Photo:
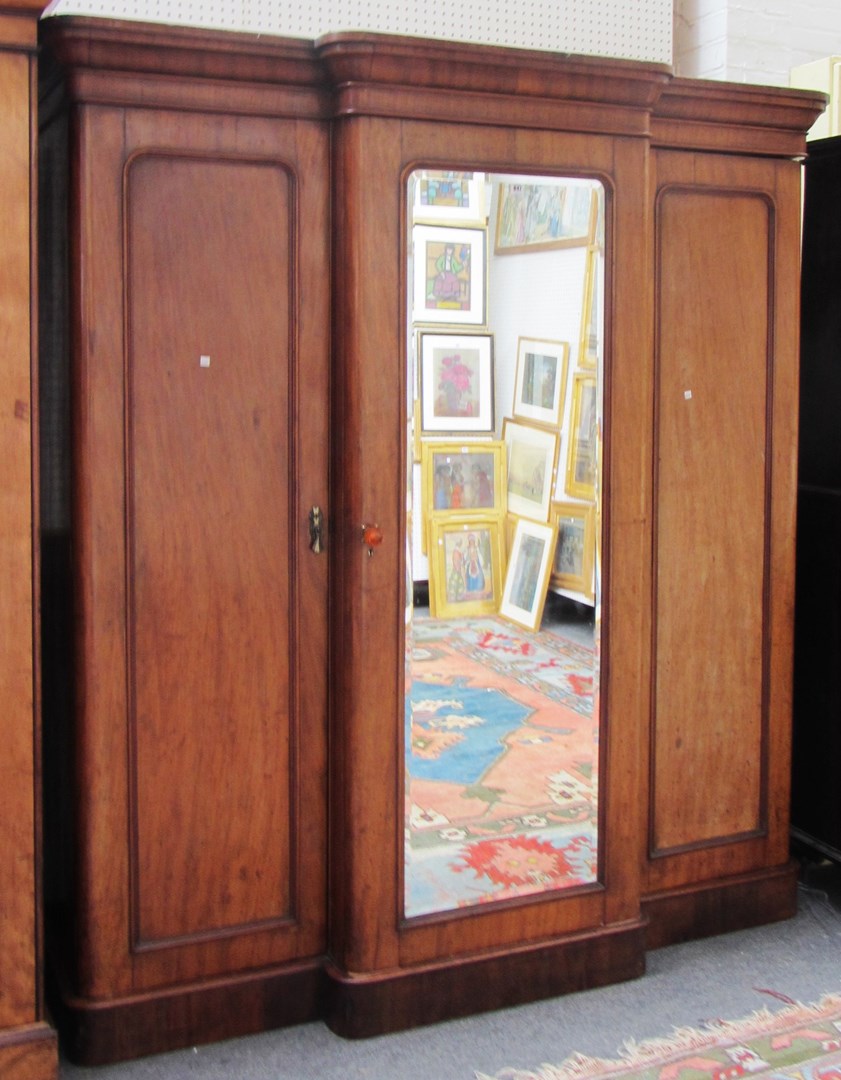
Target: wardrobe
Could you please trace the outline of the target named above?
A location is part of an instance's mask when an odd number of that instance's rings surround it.
[[[805,133],[825,101],[816,93],[682,80],[661,65],[360,33],[334,33],[314,42],[71,17],[44,21],[41,148],[45,214],[42,259],[55,270],[41,407],[56,442],[42,451],[48,476],[45,586],[50,691],[48,942],[55,1011],[73,1057],[103,1062],[321,1017],[339,1034],[357,1038],[640,976],[651,947],[791,916],[796,876],[788,848],[798,318],[800,169]],[[585,883],[415,914],[406,908],[406,660],[413,591],[407,562],[413,371],[411,182],[424,171],[587,181],[600,190],[603,331],[598,510],[599,636],[597,861]]]

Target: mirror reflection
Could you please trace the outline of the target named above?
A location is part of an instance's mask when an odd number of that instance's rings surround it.
[[[407,473],[406,675],[404,913],[409,918],[593,883],[598,877],[600,490],[604,268],[604,191],[599,181],[578,177],[518,176],[427,169],[414,171],[408,184]]]

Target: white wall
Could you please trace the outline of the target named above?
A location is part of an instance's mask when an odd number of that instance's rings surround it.
[[[674,29],[675,69],[678,75],[759,84],[785,86],[789,84],[789,72],[792,67],[833,54],[841,54],[841,2],[837,0],[675,0],[675,24]]]
[[[672,49],[672,0],[203,0],[53,0],[48,13],[92,15],[266,33],[313,39],[328,31],[353,29],[421,36],[671,63]]]
[[[82,0],[53,0],[47,13],[91,15],[265,33],[313,39],[333,30],[356,29],[673,63],[678,75],[773,85],[788,85],[790,67],[841,52],[841,0],[84,0]]]

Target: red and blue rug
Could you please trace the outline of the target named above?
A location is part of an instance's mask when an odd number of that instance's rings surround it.
[[[593,882],[597,872],[598,731],[594,720],[594,650],[551,630],[532,635],[495,618],[442,620],[415,617],[412,624],[413,646],[406,714],[406,853],[405,914],[410,917]]]
[[[492,1076],[479,1072],[474,1073],[475,1080],[627,1080],[735,1080],[764,1077],[768,1080],[841,1080],[841,993],[826,994],[817,1004],[792,1003],[775,1012],[763,1009],[737,1021],[712,1020],[700,1029],[678,1029],[664,1038],[625,1043],[617,1059],[592,1058],[577,1053],[557,1065],[543,1064],[531,1069],[506,1068]]]

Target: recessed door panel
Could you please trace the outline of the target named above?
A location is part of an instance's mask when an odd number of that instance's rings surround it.
[[[130,748],[131,759],[133,919],[137,945],[187,938],[293,917],[294,679],[292,675],[294,583],[290,547],[293,448],[290,428],[291,182],[284,168],[275,165],[146,154],[129,165],[126,205],[127,308],[128,321],[127,426]]]
[[[657,459],[655,712],[653,730],[653,795],[651,849],[655,853],[752,834],[762,827],[762,767],[768,368],[768,296],[771,214],[767,200],[757,193],[674,188],[662,193],[658,209],[659,311]]]

